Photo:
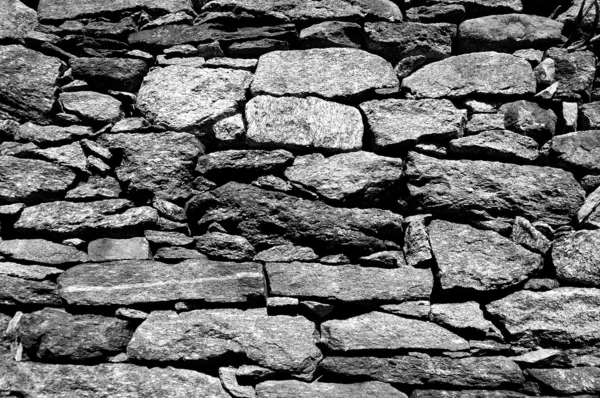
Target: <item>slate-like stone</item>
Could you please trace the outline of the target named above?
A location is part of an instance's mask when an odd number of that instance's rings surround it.
[[[147,240],[154,245],[161,246],[191,246],[195,240],[193,238],[179,232],[163,231],[152,230],[144,231],[144,235]]]
[[[555,168],[534,166],[522,166],[496,162],[441,160],[414,153],[409,153],[405,175],[408,179],[408,188],[411,195],[410,199],[417,209],[427,212],[450,214],[462,214],[477,218],[522,216],[534,221],[543,221],[552,226],[570,223],[572,219],[583,203],[584,193],[582,189],[570,173]]]
[[[303,261],[308,262],[317,260],[319,258],[311,248],[291,245],[279,245],[260,252],[254,257],[254,261],[269,262],[288,262]]]
[[[40,160],[28,159],[22,159],[11,156],[0,156],[0,201],[4,203],[17,203],[19,202],[28,204],[46,200],[58,199],[75,182],[76,176],[72,171],[65,167]]]
[[[261,40],[252,41],[234,42],[229,46],[228,51],[229,56],[236,58],[257,58],[266,53],[274,51],[284,51],[289,49],[289,44],[285,41],[273,39],[259,39]]]
[[[238,176],[245,178],[257,174],[269,174],[278,171],[291,163],[294,157],[291,153],[285,150],[276,150],[272,151],[264,150],[227,150],[215,152],[199,157],[196,166],[196,172],[212,180],[223,178],[234,179],[238,179]]]
[[[276,316],[268,316],[265,309],[252,309],[245,311],[233,309],[219,309],[185,312],[180,314],[158,311],[151,313],[146,321],[138,327],[127,349],[128,356],[135,359],[164,362],[203,363],[210,361],[223,360],[232,355],[243,355],[254,363],[285,374],[291,374],[297,377],[310,380],[322,355],[316,344],[316,331],[313,323],[302,317]],[[154,343],[161,340],[160,346]]]
[[[600,318],[600,314],[597,309],[600,304],[600,289],[562,287],[543,292],[520,291],[494,302],[486,306],[488,313],[497,318],[510,334],[511,340],[522,345],[532,346],[540,344],[565,346],[566,345],[588,345],[600,341],[600,332],[597,327]]]
[[[0,16],[0,40],[16,41],[20,41],[27,37],[28,33],[33,30],[37,25],[37,14],[35,10],[27,6],[18,0],[2,0],[0,3],[0,9],[5,10]]]
[[[481,336],[493,335],[496,337],[502,337],[501,332],[489,320],[485,319],[484,314],[478,303],[473,301],[468,302],[447,304],[432,304],[429,316],[432,321],[453,329],[469,333],[475,333]]]
[[[468,113],[464,110],[458,110],[449,100],[418,100],[386,99],[366,102],[361,104],[360,108],[365,115],[368,128],[371,134],[370,139],[372,147],[376,152],[394,152],[405,149],[422,140],[433,140],[446,141],[450,139],[462,137]]]
[[[79,250],[74,247],[40,239],[13,239],[11,240],[4,240],[0,241],[0,254],[12,260],[36,263],[40,264],[61,265],[66,265],[85,262],[89,260],[86,253]]]
[[[403,248],[404,256],[407,264],[414,267],[427,266],[433,257],[426,224],[426,220],[427,216],[414,216],[406,218],[405,222],[405,231]]]
[[[146,260],[151,259],[150,247],[148,242],[145,238],[135,237],[127,239],[115,239],[105,238],[99,239],[89,242],[88,247],[88,254],[91,261],[98,262],[128,260]]]
[[[239,261],[243,261],[252,260],[256,253],[254,247],[249,243],[247,239],[241,236],[237,236],[219,232],[211,232],[196,238],[196,249],[212,258]]]
[[[55,94],[57,81],[64,67],[59,59],[47,56],[39,52],[24,47],[19,45],[0,46],[0,114],[6,113],[15,117],[42,124],[50,124],[50,114],[55,102]]]
[[[466,53],[484,51],[506,52],[511,53],[517,50],[533,48],[544,50],[564,42],[562,34],[563,23],[542,16],[521,14],[504,14],[487,16],[473,19],[469,19],[460,25],[457,40],[457,45],[459,53]]]
[[[513,229],[511,235],[511,239],[517,243],[534,252],[542,254],[546,254],[550,249],[552,244],[548,238],[543,233],[538,230],[525,218],[517,216],[513,225]]]
[[[69,269],[59,277],[60,296],[72,305],[111,306],[118,305],[125,306],[144,303],[156,303],[186,300],[200,300],[216,303],[230,303],[243,302],[264,296],[265,282],[261,265],[256,263],[241,263],[215,262],[204,259],[186,261],[172,265],[149,261],[124,261],[107,264],[83,264]]]
[[[519,13],[523,11],[523,5],[522,0],[428,0],[426,4],[433,4],[448,5],[459,4],[464,6],[466,10],[467,18],[474,18],[489,15],[512,13]]]
[[[382,58],[362,50],[345,48],[326,48],[305,50],[277,51],[261,56],[251,87],[253,96],[264,94],[279,96],[285,95],[306,96],[314,95],[333,100],[353,100],[375,93],[392,93],[398,91],[398,80],[391,65]]]
[[[328,21],[313,25],[301,30],[299,37],[300,46],[305,49],[312,48],[342,47],[353,48],[360,48],[363,33],[360,25],[352,22],[332,21]]]
[[[0,275],[0,304],[11,306],[36,305],[51,306],[62,306],[62,301],[58,294],[56,284],[49,281],[40,281],[30,280],[18,277],[4,275]]]
[[[59,165],[67,167],[84,174],[88,173],[87,166],[88,168],[88,162],[84,152],[79,142],[75,142],[70,144],[57,147],[52,147],[44,149],[36,149],[24,151],[20,156],[29,156],[38,158],[55,163]]]
[[[528,372],[535,380],[548,387],[554,392],[564,394],[589,393],[600,393],[600,369],[596,367],[587,366],[568,369],[530,369]]]
[[[508,130],[490,130],[478,134],[460,138],[450,141],[448,148],[449,153],[465,158],[488,160],[494,160],[512,163],[532,163],[539,157],[539,145],[534,139]]]
[[[533,138],[538,142],[542,143],[552,138],[555,132],[557,121],[557,115],[550,109],[546,109],[534,102],[523,100],[503,104],[498,110],[500,114],[504,115],[504,128]]]
[[[430,270],[406,267],[387,269],[362,267],[355,265],[333,266],[320,264],[302,263],[267,263],[266,270],[270,285],[270,294],[290,297],[323,299],[336,301],[355,302],[382,301],[395,302],[429,299],[433,284],[433,278]]]
[[[532,252],[493,231],[480,230],[465,224],[457,224],[435,219],[429,226],[429,236],[433,253],[439,269],[438,276],[442,289],[446,290],[457,288],[472,289],[476,291],[484,291],[495,290],[509,287],[524,281],[534,272],[542,268],[543,262],[541,255]]]
[[[220,68],[216,69],[179,66],[169,66],[164,68],[155,68],[147,74],[138,95],[137,105],[146,118],[157,124],[173,130],[190,130],[202,128],[223,118],[234,114],[240,102],[245,101],[246,91],[250,84],[251,76],[250,72]]]
[[[266,381],[261,383],[256,386],[256,398],[312,398],[316,397],[323,398],[369,397],[372,398],[408,398],[406,395],[387,384],[379,382],[369,382],[345,384],[326,383],[316,382],[308,383],[292,380],[287,380],[283,381]]]
[[[109,176],[106,177],[92,176],[85,182],[81,182],[78,186],[66,193],[65,199],[75,201],[114,199],[118,198],[121,194],[121,189],[117,180]]]
[[[586,285],[600,288],[600,231],[596,230],[594,231],[582,230],[569,233],[554,241],[552,247],[552,261],[555,268],[558,279],[565,284]]]
[[[577,214],[577,220],[578,224],[587,228],[594,229],[600,228],[600,186],[588,195],[583,205]],[[584,186],[583,182],[579,182]]]
[[[448,24],[428,24],[416,22],[395,23],[385,22],[365,23],[364,27],[367,49],[371,52],[377,54],[395,64],[407,57],[423,56],[426,63],[442,60],[450,56],[452,52],[452,44],[456,31],[456,25]]]
[[[581,105],[579,110],[578,127],[582,130],[596,130],[600,128],[600,101],[595,101],[590,103],[584,104]]]
[[[402,88],[418,98],[462,98],[470,96],[481,96],[485,95],[498,97],[534,94],[536,89],[535,77],[530,64],[526,61],[512,55],[494,52],[482,52],[454,56],[425,66],[402,81]]]
[[[85,237],[136,235],[134,234],[150,228],[157,222],[158,216],[156,210],[149,207],[133,207],[133,203],[123,199],[113,199],[93,202],[76,203],[63,201],[49,202],[25,208],[14,225],[15,231],[20,234],[26,234],[56,238]]]
[[[61,274],[63,270],[57,268],[31,264],[27,265],[2,261],[4,262],[0,262],[0,275],[2,275],[30,280],[42,281],[49,278],[54,278]]]
[[[124,116],[123,112],[121,108],[121,102],[111,96],[91,91],[79,91],[75,92],[64,92],[59,95],[59,100],[63,108],[67,111],[79,117],[84,121],[94,125],[103,126],[107,124],[116,122]]]
[[[131,58],[75,58],[70,64],[74,78],[84,80],[94,89],[123,91],[132,92],[137,92],[147,71],[147,65],[145,61]]]
[[[246,141],[251,148],[280,148],[304,150],[320,150],[332,152],[352,151],[362,148],[363,130],[363,122],[359,111],[352,107],[320,99],[315,97],[302,98],[282,97],[260,96],[251,99],[246,105],[245,114],[248,125]]]
[[[431,306],[429,300],[419,300],[415,301],[409,301],[397,304],[386,304],[379,307],[381,311],[387,312],[404,317],[413,318],[424,320],[427,320],[429,316]]]
[[[579,51],[569,52],[567,49],[554,47],[550,49],[545,53],[545,57],[553,59],[555,63],[555,78],[559,85],[553,99],[561,101],[587,102],[591,100],[591,93],[593,82],[595,75],[595,65],[596,59],[594,55],[591,51]]]
[[[330,320],[321,324],[321,341],[330,351],[355,352],[374,350],[434,350],[457,351],[468,350],[469,346],[467,341],[451,332],[433,323],[412,319],[403,318],[395,315],[378,312],[371,312],[366,314],[343,320]]]
[[[600,130],[588,130],[559,135],[553,138],[550,150],[551,156],[553,156],[557,164],[562,167],[575,172],[583,172],[591,174],[600,172]]]
[[[58,145],[65,144],[71,141],[79,140],[93,135],[93,130],[89,127],[85,126],[75,125],[65,127],[52,125],[45,126],[39,125],[29,122],[27,122],[19,127],[18,133],[14,137],[15,141],[26,142],[32,142],[38,145]]]
[[[466,12],[465,8],[462,4],[433,4],[431,5],[427,5],[409,8],[406,12],[407,20],[412,21],[426,23],[438,23],[442,22],[458,24],[464,20]]]
[[[133,333],[133,329],[126,321],[115,318],[96,315],[72,315],[60,309],[46,308],[40,311],[24,314],[19,324],[18,334],[25,350],[36,358],[47,361],[60,361],[77,362],[89,360],[101,360],[111,355],[124,351]]]
[[[505,130],[505,117],[503,114],[495,113],[476,113],[471,115],[471,117],[467,124],[465,128],[465,135],[471,135],[491,130]]]
[[[498,390],[494,391],[490,390],[423,390],[418,389],[413,391],[411,398],[525,398],[529,397],[528,395],[513,391],[505,390]]]

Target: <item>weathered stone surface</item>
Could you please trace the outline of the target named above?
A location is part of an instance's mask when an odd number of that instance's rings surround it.
[[[350,22],[332,21],[327,21],[307,27],[300,32],[299,39],[301,47],[306,49],[311,48],[343,47],[352,48],[360,48],[361,39],[363,34],[361,26],[355,23]]]
[[[229,58],[227,57],[216,57],[206,61],[203,66],[207,68],[224,68],[237,69],[249,71],[254,71],[258,63],[258,59]]]
[[[410,300],[429,299],[433,284],[431,270],[406,267],[389,269],[360,267],[356,265],[334,266],[305,263],[267,263],[266,270],[270,284],[271,294],[290,297],[309,298],[356,302],[379,301],[399,302]]]
[[[510,334],[511,340],[526,345],[547,344],[551,345],[592,344],[600,340],[600,332],[597,327],[600,317],[600,313],[596,310],[600,304],[600,289],[562,287],[544,292],[520,291],[486,306],[487,311],[498,319]]]
[[[433,220],[429,227],[429,236],[433,253],[439,268],[438,276],[443,290],[457,288],[472,289],[476,291],[485,291],[506,288],[524,281],[535,271],[542,267],[542,257],[526,249],[493,231],[480,230],[465,224],[456,224],[440,220]]]
[[[306,261],[314,261],[319,258],[311,248],[291,245],[279,245],[260,252],[254,257],[254,261],[271,262],[283,262]]]
[[[62,64],[59,59],[47,56],[41,53],[24,47],[20,45],[0,46],[0,114],[5,113],[37,123],[44,124],[49,124],[51,111],[55,101],[55,94],[57,81],[63,68]]]
[[[253,309],[245,311],[229,309],[184,312],[178,315],[173,312],[152,312],[148,318],[136,331],[127,349],[128,356],[140,360],[148,360],[165,362],[176,361],[198,363],[223,359],[229,355],[243,355],[256,364],[284,373],[292,374],[299,378],[310,379],[322,355],[316,344],[316,332],[314,324],[302,317],[276,316],[268,316],[265,309]],[[160,345],[153,344],[158,340],[162,341]]]
[[[387,304],[380,306],[380,310],[386,312],[405,317],[414,318],[423,320],[427,320],[429,316],[431,306],[429,300],[418,300],[416,301],[409,301],[397,304]]]
[[[458,359],[454,359],[443,357],[431,357],[399,356],[387,358],[371,357],[342,357],[328,356],[321,362],[320,367],[326,372],[348,376],[363,376],[383,382],[416,385],[469,387],[494,388],[502,386],[519,385],[524,382],[522,372],[516,363],[504,357],[470,357]]]
[[[64,92],[59,95],[59,100],[63,108],[68,112],[72,113],[89,123],[96,125],[103,126],[109,123],[114,123],[123,117],[123,112],[121,108],[121,102],[111,96],[91,91],[79,91],[75,92]]]
[[[130,364],[99,364],[95,366],[42,364],[33,362],[14,362],[1,367],[4,376],[0,381],[0,391],[15,391],[25,396],[55,398],[60,398],[68,396],[75,396],[83,398],[95,398],[100,396],[127,397],[143,396],[149,398],[186,398],[196,396],[202,396],[208,398],[230,398],[223,388],[218,378],[186,369],[166,368],[148,368]]]
[[[181,247],[161,247],[155,252],[154,259],[158,261],[163,261],[167,262],[172,261],[179,261],[189,259],[206,259],[208,257],[194,249],[189,249]]]
[[[471,135],[491,130],[505,130],[505,119],[504,115],[496,113],[476,113],[472,115],[465,128],[465,135]]]
[[[347,100],[356,99],[375,92],[390,93],[398,91],[398,80],[391,65],[381,57],[358,49],[340,48],[328,48],[304,50],[277,51],[261,56],[251,87],[252,95],[268,94],[277,96],[288,95],[304,96],[315,95],[328,99],[337,100]]]
[[[229,219],[236,222],[239,233],[250,241],[258,249],[265,244],[274,245],[291,242],[316,248],[318,247],[329,253],[335,253],[339,250],[344,250],[350,253],[367,254],[380,251],[397,249],[398,245],[392,241],[400,238],[402,229],[402,217],[387,210],[372,209],[340,208],[329,206],[321,202],[302,199],[277,192],[268,191],[248,185],[231,182],[212,191],[211,194],[217,201],[211,204],[198,224],[207,225],[214,221],[219,222]],[[188,211],[195,212],[193,204]]]
[[[118,198],[121,194],[121,189],[117,180],[109,176],[105,177],[91,176],[86,182],[82,182],[75,188],[71,190],[66,194],[65,199],[74,201],[81,200],[91,200],[114,199]]]
[[[26,265],[9,262],[0,262],[0,275],[31,280],[44,280],[48,278],[53,278],[61,274],[63,270],[57,268],[37,265]]]
[[[444,22],[457,24],[461,22],[465,19],[465,7],[460,4],[434,4],[409,8],[406,12],[406,16],[409,21],[412,21],[426,23],[435,23]]]
[[[592,86],[595,74],[595,65],[596,59],[594,55],[591,51],[579,51],[569,52],[567,49],[554,47],[550,49],[546,52],[545,57],[553,59],[555,63],[555,78],[559,85],[553,99],[564,101],[586,102],[591,100],[591,94]]]
[[[416,100],[387,99],[366,102],[361,104],[360,108],[365,115],[368,127],[371,133],[371,144],[373,149],[378,152],[393,152],[407,148],[422,140],[436,140],[445,141],[462,136],[467,114],[465,110],[458,110],[449,100]]]
[[[499,113],[504,115],[504,124],[505,128],[525,135],[533,138],[542,143],[550,139],[554,136],[557,120],[555,113],[550,109],[545,109],[541,107],[536,103],[524,100],[503,104],[499,109]]]
[[[410,199],[417,208],[425,212],[460,214],[485,218],[501,216],[506,217],[522,216],[534,221],[543,221],[553,226],[569,223],[583,203],[584,192],[571,174],[555,168],[532,166],[521,166],[496,162],[440,160],[411,152],[408,157],[405,174],[408,178],[408,188],[411,195]]]
[[[580,131],[556,136],[552,141],[551,152],[559,166],[578,172],[595,173],[600,172],[600,130],[590,130],[586,131]]]
[[[579,367],[571,369],[530,369],[528,372],[533,378],[542,384],[549,387],[553,391],[557,393],[567,394],[584,393],[600,393],[600,368],[588,366],[586,367]]]
[[[470,347],[467,341],[451,332],[433,323],[412,319],[403,318],[395,315],[378,312],[372,312],[344,320],[330,320],[321,324],[321,342],[330,350],[335,351],[352,352],[370,350],[435,350],[458,351],[466,350]]]
[[[72,315],[60,309],[47,308],[40,311],[24,314],[19,325],[18,334],[25,350],[36,358],[48,361],[67,361],[76,362],[88,360],[101,360],[106,357],[124,351],[133,333],[133,328],[129,327],[128,322],[114,318],[97,315]]]
[[[133,207],[133,203],[123,199],[115,199],[92,202],[78,203],[60,201],[44,203],[25,208],[14,225],[16,233],[58,238],[132,235],[136,232],[140,232],[153,226],[157,221],[158,216],[156,210],[148,207]]]
[[[145,237],[149,242],[155,245],[162,246],[166,245],[169,246],[191,246],[195,240],[193,238],[179,232],[149,230],[148,230],[143,232]]]
[[[507,52],[511,53],[517,50],[533,48],[544,50],[563,42],[564,38],[561,33],[563,27],[562,23],[549,18],[534,15],[518,14],[505,14],[503,15],[495,15],[467,20],[460,25],[457,41],[458,51],[462,53],[485,51]]]
[[[79,250],[74,247],[56,243],[50,241],[39,239],[13,239],[11,240],[4,240],[0,241],[0,254],[10,259],[15,260],[42,264],[61,265],[65,265],[89,261],[86,253]]]
[[[552,85],[555,81],[555,77],[556,69],[554,60],[551,58],[546,58],[538,65],[534,69],[534,71],[538,88],[546,88]]]
[[[60,295],[71,305],[129,305],[143,303],[155,303],[188,300],[202,300],[208,302],[223,303],[244,302],[264,295],[265,285],[261,264],[251,263],[239,263],[217,262],[199,259],[186,261],[172,265],[149,261],[125,261],[112,263],[108,266],[104,264],[84,264],[71,268],[59,278]]]
[[[532,138],[518,134],[508,130],[490,130],[478,134],[460,138],[450,141],[448,148],[449,152],[463,157],[475,159],[493,160],[517,163],[532,163],[539,157],[538,143]]]
[[[467,14],[467,18],[472,18],[490,15],[512,13],[519,13],[523,11],[523,5],[522,0],[428,0],[426,4],[435,4],[448,5],[459,4],[464,6]]]
[[[10,156],[0,156],[0,201],[6,203],[14,203],[18,202],[33,203],[45,200],[58,199],[75,181],[76,175],[67,168],[40,160],[26,159],[22,159]]]
[[[348,151],[360,149],[362,145],[363,129],[362,119],[359,111],[352,107],[324,100],[314,97],[302,98],[258,96],[247,103],[245,113],[248,126],[246,141],[251,147],[260,148],[313,149],[334,152]]]
[[[92,88],[104,90],[113,90],[133,92],[137,92],[147,71],[147,66],[146,61],[129,58],[75,58],[70,64],[74,78],[86,81]]]
[[[414,267],[425,266],[433,259],[433,256],[429,240],[428,232],[426,226],[426,220],[427,216],[410,216],[405,221],[405,231],[403,249],[405,259],[407,264]]]
[[[492,52],[482,52],[455,56],[427,65],[403,80],[402,87],[418,98],[462,98],[475,95],[508,96],[534,94],[536,89],[535,77],[530,64],[523,59],[507,54]]]
[[[146,260],[151,259],[150,247],[148,242],[145,238],[135,237],[127,239],[114,239],[104,238],[92,241],[88,245],[88,253],[90,261],[99,262],[109,261],[130,260]]]
[[[552,250],[552,260],[555,267],[558,279],[567,284],[585,285],[589,286],[600,287],[600,231],[591,231],[583,230],[572,232],[562,236],[553,243]]]
[[[262,150],[227,150],[225,151],[218,151],[199,157],[196,167],[196,172],[211,179],[218,179],[222,178],[237,179],[238,175],[243,175],[244,178],[248,177],[253,174],[267,174],[275,172],[291,163],[294,157],[290,152],[283,150],[276,150],[272,151]]]
[[[0,16],[0,40],[21,40],[25,38],[30,31],[34,30],[37,24],[37,14],[35,10],[27,6],[20,1],[16,0],[2,0],[0,3],[0,9],[5,11]]]
[[[313,397],[328,398],[364,397],[377,398],[408,398],[406,395],[387,384],[379,382],[370,382],[346,384],[323,383],[317,382],[307,383],[299,381],[289,380],[284,381],[267,381],[261,383],[256,386],[256,394],[257,398],[315,398]]]
[[[600,101],[596,101],[586,104],[582,104],[579,110],[578,126],[582,130],[596,130],[600,128]]]
[[[216,69],[179,66],[169,66],[164,68],[155,68],[147,74],[139,91],[137,104],[144,116],[155,123],[173,130],[190,130],[202,128],[223,118],[234,114],[240,102],[245,100],[246,91],[250,84],[251,76],[250,72],[220,68]]]
[[[55,283],[48,281],[41,281],[29,280],[17,277],[0,275],[0,304],[11,306],[34,305],[57,306],[62,306],[62,301],[57,293],[57,287]]]
[[[490,335],[497,337],[502,337],[501,333],[493,324],[485,318],[479,304],[473,301],[468,302],[447,304],[431,304],[430,319],[435,322],[447,327],[467,332],[474,333],[485,336]]]
[[[196,238],[196,249],[212,258],[240,261],[252,260],[256,253],[253,246],[249,243],[247,239],[241,236],[237,236],[219,232],[211,232]]]
[[[498,390],[494,391],[488,390],[420,390],[418,389],[413,391],[411,398],[527,398],[528,395],[517,392],[506,390]]]
[[[577,220],[578,224],[587,228],[595,229],[600,228],[600,186],[593,191],[593,192],[589,194],[580,210],[578,211],[577,216]],[[582,185],[584,185],[582,180]]]
[[[21,156],[30,156],[40,158],[44,160],[52,162],[62,166],[68,167],[76,171],[87,174],[88,170],[87,171],[88,162],[84,152],[79,142],[75,142],[70,144],[57,147],[52,147],[44,149],[36,149],[23,151]]]
[[[285,175],[289,181],[295,182],[315,191],[322,196],[328,199],[345,203],[359,203],[365,205],[376,205],[390,196],[398,187],[400,178],[402,174],[402,159],[384,157],[369,152],[359,151],[340,154],[325,158],[321,155],[312,155],[296,158],[294,164],[286,169]]]
[[[551,243],[542,232],[538,231],[527,219],[517,216],[513,225],[513,229],[511,235],[511,239],[517,243],[534,252],[542,254],[546,254],[551,248]]]
[[[231,57],[252,58],[257,58],[266,53],[273,51],[284,51],[289,49],[289,44],[285,41],[273,39],[259,39],[261,40],[252,41],[236,42],[231,44],[228,49],[228,53]]]
[[[47,126],[38,125],[30,122],[27,122],[19,127],[17,134],[13,137],[16,141],[27,142],[32,142],[38,145],[46,145],[50,144],[55,145],[65,144],[69,142],[93,135],[93,131],[90,127],[75,125],[64,127],[51,125]]]

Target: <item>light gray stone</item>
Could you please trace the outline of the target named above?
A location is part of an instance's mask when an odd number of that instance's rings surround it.
[[[591,231],[583,230],[569,233],[562,236],[553,243],[552,248],[552,261],[554,265],[558,279],[564,283],[569,284],[583,285],[596,287],[600,287],[600,243],[600,230]]]
[[[551,391],[563,394],[590,393],[600,393],[600,368],[588,366],[586,367],[579,367],[571,369],[530,369],[528,372],[532,377],[543,385],[549,387]]]
[[[431,304],[430,320],[455,330],[460,330],[465,332],[476,333],[480,336],[493,337],[502,339],[502,334],[494,324],[485,318],[479,303],[472,301],[467,302],[447,304]]]
[[[30,280],[37,280],[42,281],[49,278],[53,278],[61,274],[63,270],[57,268],[37,265],[25,265],[9,262],[0,262],[0,275],[2,275]]]
[[[151,259],[150,247],[148,242],[145,238],[135,237],[127,239],[113,239],[105,238],[92,241],[88,244],[88,253],[90,261],[97,262],[111,261],[128,260],[146,260]]]
[[[299,36],[300,46],[305,49],[312,48],[342,47],[353,48],[360,48],[361,39],[363,34],[362,27],[358,24],[350,22],[334,21],[328,21],[313,25],[301,30]]]
[[[91,91],[78,91],[76,92],[64,92],[60,94],[59,99],[61,105],[66,111],[79,117],[84,121],[94,125],[103,126],[110,123],[115,123],[124,116],[121,106],[121,102],[111,96]]]
[[[39,239],[13,239],[9,240],[4,240],[0,241],[0,253],[7,258],[14,260],[41,264],[58,265],[66,265],[80,263],[88,261],[87,254],[71,246],[55,243],[47,240]]]
[[[569,170],[580,171],[587,173],[596,173],[600,172],[600,130],[588,130],[559,135],[553,138],[551,148],[551,154],[558,165]]]
[[[37,24],[37,14],[35,10],[27,6],[18,0],[2,0],[0,3],[0,9],[5,10],[0,16],[0,40],[23,40],[30,31],[34,30]]]
[[[105,177],[92,176],[85,182],[80,183],[78,186],[66,193],[65,199],[74,201],[83,200],[91,200],[114,199],[118,198],[121,194],[121,189],[117,180],[109,176]]]
[[[593,192],[588,195],[584,204],[581,208],[577,214],[577,220],[579,224],[588,228],[594,228],[592,229],[600,228],[600,186],[593,191]]]
[[[380,306],[380,310],[386,312],[405,317],[414,318],[424,320],[428,320],[431,307],[429,300],[419,300],[417,301],[409,301],[397,304],[387,304]]]
[[[210,232],[196,238],[196,249],[202,253],[212,258],[239,261],[243,261],[252,260],[256,253],[254,248],[245,237],[218,232]]]
[[[59,165],[67,167],[81,173],[88,174],[87,165],[88,161],[79,141],[71,144],[57,147],[52,147],[44,149],[36,149],[23,153],[23,156],[28,155],[58,164]]]
[[[257,385],[256,390],[257,398],[315,398],[313,397],[328,398],[362,397],[379,398],[408,398],[406,395],[387,384],[379,382],[367,382],[347,384],[342,384],[315,382],[309,383],[291,380],[284,381],[266,381]]]
[[[539,157],[538,143],[532,138],[518,134],[508,130],[490,130],[478,134],[455,139],[450,142],[448,148],[449,153],[468,158],[487,160],[493,160],[516,163],[532,163]]]
[[[308,262],[317,260],[319,258],[311,248],[291,245],[279,245],[260,252],[254,257],[253,261],[270,262],[286,262],[303,261]]]
[[[511,235],[512,240],[520,244],[529,250],[542,254],[546,254],[550,249],[552,245],[549,239],[545,237],[543,233],[539,231],[525,218],[517,216],[513,225],[513,229]]]
[[[210,179],[221,178],[237,179],[238,174],[247,177],[251,174],[268,174],[276,172],[292,162],[294,157],[291,153],[285,150],[226,150],[214,152],[199,157],[196,166],[196,172]]]
[[[93,135],[93,131],[90,127],[77,125],[68,126],[64,127],[52,125],[45,126],[28,122],[20,125],[18,131],[14,138],[16,141],[25,142],[32,142],[38,145],[56,145],[65,144],[69,142],[92,136]]]
[[[582,102],[589,102],[591,99],[591,93],[593,82],[595,75],[595,65],[596,59],[594,53],[588,50],[584,51],[569,51],[565,48],[554,47],[545,52],[545,58],[551,58],[554,60],[556,69],[555,78],[559,84],[554,98],[560,101]]]

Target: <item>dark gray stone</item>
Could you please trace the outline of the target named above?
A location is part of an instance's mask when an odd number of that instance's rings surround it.
[[[57,145],[66,144],[72,141],[79,140],[93,135],[93,130],[89,127],[85,126],[75,125],[64,127],[52,125],[45,126],[27,122],[19,127],[17,134],[13,137],[15,141],[26,142],[32,142],[38,145]]]
[[[364,397],[377,398],[408,398],[406,395],[387,384],[379,382],[370,382],[346,384],[323,383],[317,382],[308,383],[292,380],[284,381],[266,381],[261,383],[256,386],[256,398],[315,398],[313,397],[328,398]]]
[[[113,199],[119,198],[121,194],[121,189],[117,180],[109,176],[105,177],[91,176],[86,182],[82,182],[78,186],[66,193],[65,199],[76,201],[94,200]]]
[[[589,228],[594,229],[600,228],[600,189],[596,188],[593,192],[589,194],[580,210],[578,211],[577,216],[577,221],[579,225]]]
[[[589,393],[600,393],[600,368],[588,366],[586,367],[579,367],[571,369],[530,369],[528,372],[535,380],[548,387],[553,392],[564,394]]]
[[[493,160],[516,163],[532,163],[539,157],[538,143],[532,138],[518,134],[508,130],[490,130],[478,134],[460,138],[450,141],[448,148],[449,153],[463,157],[474,159]]]
[[[196,238],[196,249],[201,252],[212,258],[239,261],[243,261],[252,260],[256,253],[254,247],[249,243],[247,239],[241,236],[237,236],[219,232],[210,232]]]
[[[557,115],[550,109],[544,109],[536,103],[524,100],[503,104],[499,109],[499,113],[504,115],[504,124],[505,128],[525,135],[533,138],[537,141],[542,143],[552,138],[555,132],[557,121]]]
[[[276,172],[288,165],[293,161],[294,156],[290,152],[283,150],[227,150],[215,152],[199,157],[196,166],[196,172],[210,179],[238,179],[238,176],[245,178],[258,174],[268,174]]]
[[[84,80],[94,89],[126,91],[131,92],[137,92],[148,69],[145,61],[129,58],[75,58],[70,64],[74,78]]]
[[[64,245],[41,239],[14,239],[10,240],[4,240],[0,241],[0,254],[12,260],[43,264],[58,265],[66,265],[87,262],[88,258],[87,254],[71,246]]]
[[[22,40],[27,36],[30,31],[33,31],[37,24],[37,14],[35,10],[29,7],[18,0],[3,0],[0,2],[0,6],[4,11],[0,17],[0,40],[5,41]]]
[[[0,262],[0,275],[8,276],[30,280],[35,280],[42,281],[49,278],[54,278],[61,274],[63,270],[57,268],[30,264],[26,265],[9,262]]]
[[[457,24],[461,23],[465,18],[466,13],[465,8],[462,4],[433,4],[431,5],[412,7],[406,11],[407,20],[412,21],[426,23],[439,23],[443,22]]]
[[[360,25],[352,22],[331,21],[327,21],[302,29],[299,36],[300,46],[305,49],[312,48],[342,47],[353,48],[360,48],[363,33]]]
[[[579,110],[578,127],[582,130],[596,130],[600,128],[600,101],[595,101],[590,103],[584,104],[581,105]]]
[[[513,225],[513,231],[512,229],[511,239],[517,243],[534,252],[545,255],[550,249],[552,245],[550,241],[543,233],[539,231],[525,218],[517,216]]]
[[[149,230],[148,230],[144,232],[145,238],[151,243],[155,245],[164,246],[191,246],[195,240],[193,238],[179,232]]]
[[[591,100],[591,94],[592,86],[595,75],[595,67],[596,59],[594,55],[591,51],[579,51],[569,52],[567,49],[554,47],[548,50],[545,55],[546,58],[553,58],[556,67],[555,78],[559,85],[553,99],[563,101],[587,102]]]
[[[49,281],[41,281],[29,280],[17,277],[0,275],[0,304],[10,306],[36,305],[51,306],[62,306],[62,301],[58,294],[56,284]]]
[[[77,116],[86,122],[98,126],[103,126],[110,123],[115,123],[124,116],[121,106],[121,102],[111,96],[91,91],[78,91],[76,92],[64,92],[59,95],[59,100],[63,108],[68,112]]]
[[[274,51],[282,51],[289,50],[289,43],[285,41],[273,39],[261,39],[254,41],[246,41],[233,43],[229,46],[228,51],[229,56],[243,58],[257,58],[266,53]]]
[[[410,266],[416,267],[429,265],[429,263],[433,258],[428,232],[426,226],[426,220],[427,216],[413,216],[405,219],[405,230],[403,250],[406,263]]]
[[[97,262],[128,260],[146,260],[151,259],[150,247],[148,242],[145,238],[136,237],[127,239],[117,239],[103,238],[89,242],[88,247],[88,253],[90,261]]]
[[[486,319],[479,303],[472,301],[467,302],[447,304],[432,304],[429,316],[432,321],[455,330],[459,330],[463,332],[478,334],[479,338],[483,336],[502,339],[502,333],[495,327],[493,323]]]
[[[588,130],[559,135],[553,138],[550,150],[551,155],[559,166],[576,172],[595,173],[600,172],[600,130]]]
[[[555,241],[552,246],[552,261],[555,268],[558,279],[565,284],[570,284],[583,285],[595,287],[600,287],[600,268],[598,265],[600,262],[600,230],[592,231],[583,230],[565,234]]]

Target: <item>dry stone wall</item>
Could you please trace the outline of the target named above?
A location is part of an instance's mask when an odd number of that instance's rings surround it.
[[[495,0],[0,0],[0,395],[12,397],[241,398],[452,398],[599,397],[600,391],[600,90],[595,47],[565,48],[583,1]],[[594,9],[584,20],[583,30],[594,26]]]

